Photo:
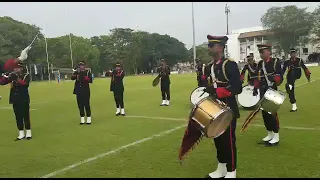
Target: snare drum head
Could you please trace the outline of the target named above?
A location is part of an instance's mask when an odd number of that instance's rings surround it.
[[[255,96],[253,96],[253,91],[254,87],[250,85],[248,85],[244,87],[243,86],[242,93],[238,95],[238,101],[241,106],[246,108],[250,108],[256,106],[260,99],[260,93],[258,88],[258,94]]]
[[[190,100],[193,105],[195,105],[199,103],[202,99],[208,97],[209,95],[208,93],[204,92],[205,87],[199,87],[194,90],[193,91],[190,96]]]
[[[285,93],[269,88],[264,95],[265,99],[266,99],[273,102],[278,105],[281,105],[284,101],[286,96]]]

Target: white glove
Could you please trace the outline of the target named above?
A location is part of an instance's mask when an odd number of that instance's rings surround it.
[[[31,46],[27,46],[23,51],[22,49],[21,55],[17,58],[21,61],[23,61],[27,59],[28,57],[28,52],[31,48]]]
[[[289,89],[292,90],[293,86],[289,84]]]
[[[6,75],[3,75],[3,77],[5,77],[7,79],[10,77]]]

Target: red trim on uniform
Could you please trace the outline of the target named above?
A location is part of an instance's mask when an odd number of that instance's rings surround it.
[[[229,132],[230,138],[230,143],[231,153],[231,157],[232,161],[231,159],[232,163],[232,170],[233,172],[235,168],[233,167],[235,167],[234,158],[233,144],[232,129],[232,123],[230,123],[230,134]]]
[[[254,80],[254,86],[255,88],[259,88],[260,84],[258,80]]]
[[[216,93],[218,97],[219,98],[223,98],[230,97],[232,94],[229,90],[224,87],[219,87],[216,89]]]
[[[201,79],[202,77],[202,80],[206,80],[206,75],[202,75]]]
[[[4,71],[13,71],[14,68],[17,67],[17,62],[16,64],[15,59],[10,59],[6,61],[3,67],[4,69]]]
[[[21,85],[25,85],[28,84],[24,81],[20,79],[19,78],[18,83]]]
[[[278,128],[280,128],[279,119],[278,118],[278,114],[276,112],[275,117],[277,124]]]
[[[91,79],[87,76],[85,76],[84,79],[84,81],[88,81],[87,82]]]
[[[240,80],[243,81],[244,79],[244,75],[242,73],[240,76]]]
[[[274,77],[274,80],[277,85],[279,85],[281,82],[281,77],[278,75]]]

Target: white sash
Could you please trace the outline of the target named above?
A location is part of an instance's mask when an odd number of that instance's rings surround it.
[[[211,67],[211,76],[213,83],[214,88],[217,88],[217,85],[214,71],[214,62]]]
[[[273,86],[273,82],[270,82],[267,76],[267,72],[265,66],[265,62],[263,59],[262,65],[262,69],[264,73],[265,78],[269,87],[272,87]]]

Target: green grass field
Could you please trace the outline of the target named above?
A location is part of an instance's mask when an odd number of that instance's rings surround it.
[[[196,86],[195,74],[187,74],[185,75],[172,75],[171,93],[172,97],[170,107],[160,107],[161,95],[159,87],[151,87],[153,76],[125,77],[125,95],[126,117],[116,117],[113,95],[109,90],[110,79],[95,79],[91,87],[92,125],[79,126],[80,119],[73,90],[73,82],[69,81],[58,84],[54,82],[35,82],[30,85],[31,107],[31,118],[33,134],[33,140],[14,141],[18,134],[12,108],[8,103],[9,86],[0,87],[0,94],[3,98],[0,102],[1,123],[0,130],[0,177],[115,177],[188,177],[201,178],[215,170],[217,162],[215,148],[211,139],[204,139],[188,156],[181,166],[178,160],[178,153],[191,108],[189,98],[191,92]],[[287,98],[279,113],[280,125],[280,144],[276,147],[266,147],[257,144],[266,134],[260,114],[253,121],[246,132],[240,133],[240,127],[250,111],[241,110],[241,117],[238,121],[237,137],[238,157],[237,177],[310,177],[320,177],[320,120],[319,116],[320,100],[320,67],[310,68],[313,82],[307,84],[304,75],[297,83],[296,93],[298,109],[298,113],[289,113],[291,106]]]

